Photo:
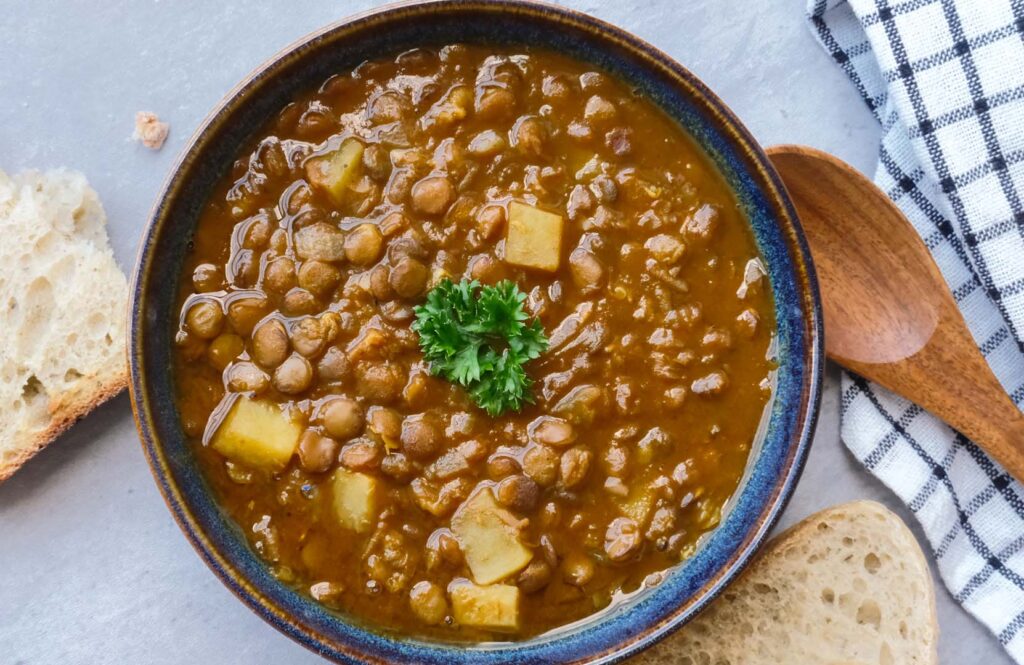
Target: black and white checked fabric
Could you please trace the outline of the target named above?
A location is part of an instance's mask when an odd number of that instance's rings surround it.
[[[905,213],[930,248],[991,367],[1019,407],[1024,403],[1024,0],[809,0],[809,17],[816,36],[851,79],[884,128],[875,181]],[[1015,660],[1024,665],[1024,488],[974,445],[916,406],[856,376],[845,374],[842,387],[842,439],[860,461],[904,500],[920,521],[936,555],[940,572],[952,595],[993,632]]]

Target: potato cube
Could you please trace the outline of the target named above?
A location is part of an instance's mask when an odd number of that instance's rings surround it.
[[[453,584],[450,590],[454,618],[461,625],[501,631],[516,631],[519,627],[519,590],[517,586],[507,585],[480,586],[467,582]]]
[[[486,488],[479,491],[460,507],[451,520],[451,529],[459,543],[474,579],[479,584],[490,584],[511,576],[527,565],[532,558],[532,552],[519,539],[519,521],[512,513],[498,505],[490,489]]]
[[[628,495],[618,502],[621,513],[625,516],[630,518],[642,526],[646,525],[655,504],[655,496],[650,487],[656,476],[653,472],[649,472],[642,475],[634,484]]]
[[[355,179],[360,170],[364,146],[361,142],[353,138],[349,138],[343,142],[337,150],[309,159],[305,165],[307,178],[312,185],[325,191],[336,204],[341,203],[349,186]]]
[[[555,272],[559,268],[563,231],[563,219],[560,215],[544,211],[529,205],[514,201],[509,204],[509,215],[505,249],[505,261],[515,265],[550,272]]]
[[[331,481],[333,500],[333,507],[336,517],[343,526],[358,533],[366,532],[373,527],[376,517],[376,502],[377,480],[372,476],[339,468],[334,474]]]
[[[237,399],[224,420],[214,434],[211,443],[213,449],[235,462],[248,466],[276,471],[282,469],[294,454],[303,430],[302,426],[292,418],[291,414],[276,404],[255,400],[242,396]]]
[[[653,497],[649,492],[643,491],[634,491],[623,501],[618,504],[623,515],[632,519],[639,524],[645,524],[650,514],[653,504]]]

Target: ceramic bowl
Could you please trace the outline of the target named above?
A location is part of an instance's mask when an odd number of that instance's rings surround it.
[[[568,9],[518,0],[445,0],[440,2],[393,5],[345,20],[306,37],[267,62],[226,96],[188,144],[157,202],[142,244],[132,287],[129,355],[133,406],[146,455],[161,490],[177,522],[208,565],[233,592],[269,623],[312,650],[339,662],[494,663],[613,662],[644,649],[693,617],[741,571],[769,532],[795,486],[812,437],[819,401],[823,360],[821,307],[808,249],[784,187],[760,147],[725,105],[690,72],[650,45],[616,27]],[[755,235],[776,301],[778,370],[775,391],[743,478],[718,527],[703,540],[694,556],[672,570],[662,583],[583,621],[527,641],[470,645],[445,644],[377,633],[331,611],[276,580],[247,544],[239,528],[218,508],[189,448],[175,407],[171,358],[176,284],[203,203],[248,137],[298,93],[369,58],[396,54],[409,48],[456,42],[545,46],[592,63],[635,86],[674,118],[705,150],[732,187]]]

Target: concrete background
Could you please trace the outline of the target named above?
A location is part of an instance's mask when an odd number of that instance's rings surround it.
[[[235,599],[202,564],[175,525],[154,484],[137,441],[127,397],[122,395],[80,423],[0,488],[0,664],[153,663],[314,663],[322,661],[270,628]],[[105,202],[113,248],[121,267],[130,272],[151,204],[183,144],[224,92],[265,59],[312,29],[380,3],[363,0],[233,0],[225,3],[202,0],[5,0],[0,25],[0,168],[8,171],[65,166],[83,171]],[[735,111],[763,144],[798,142],[828,150],[870,174],[880,130],[846,79],[814,41],[804,19],[804,0],[575,0],[566,3],[626,28],[668,52],[706,81]],[[896,498],[860,468],[838,440],[837,371],[831,367],[818,432],[805,474],[783,520],[783,527],[821,508],[855,498],[879,499],[913,522]],[[954,603],[937,577],[942,663],[1011,663],[992,636]],[[136,110],[152,110],[171,123],[170,139],[161,152],[150,152],[130,140]]]

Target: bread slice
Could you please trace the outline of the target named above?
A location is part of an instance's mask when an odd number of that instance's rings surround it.
[[[125,276],[117,267],[105,231],[106,218],[97,195],[80,173],[59,170],[45,173],[30,171],[11,177],[0,170],[0,376],[0,481],[6,479],[22,464],[87,412],[124,389],[127,383],[125,344],[127,288]]]
[[[774,539],[744,573],[697,618],[631,662],[656,665],[936,665],[938,631],[934,591],[927,562],[913,535],[898,517],[876,502],[858,501],[824,510],[802,521]]]

